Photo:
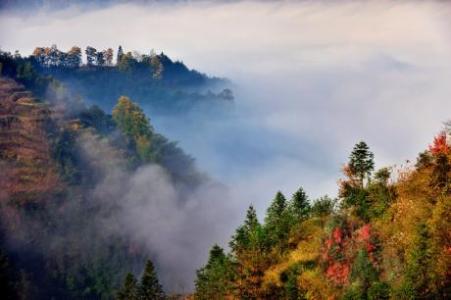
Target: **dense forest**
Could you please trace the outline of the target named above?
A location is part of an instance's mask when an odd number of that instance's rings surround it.
[[[356,144],[343,171],[343,178],[339,180],[339,197],[335,199],[324,197],[310,202],[305,191],[301,187],[288,200],[281,192],[277,193],[268,207],[264,222],[260,222],[253,207],[249,207],[243,225],[238,228],[230,241],[228,254],[218,244],[212,247],[207,264],[197,272],[195,299],[414,299],[449,299],[451,295],[451,252],[450,218],[451,212],[451,146],[449,142],[451,128],[448,122],[445,130],[437,135],[428,149],[419,155],[415,164],[408,163],[397,168],[383,168],[374,172],[374,156],[365,142]]]
[[[451,123],[431,141],[430,147],[419,155],[416,162],[375,170],[374,155],[364,141],[356,143],[343,170],[343,178],[338,181],[338,198],[323,197],[312,201],[302,187],[288,199],[279,191],[270,204],[263,222],[259,221],[256,210],[250,205],[243,223],[235,232],[226,250],[217,245],[212,246],[207,264],[198,270],[193,295],[167,295],[158,278],[158,263],[144,243],[142,234],[128,228],[122,212],[134,206],[141,207],[144,197],[130,197],[144,177],[157,185],[170,184],[177,200],[175,209],[179,208],[200,185],[215,184],[196,168],[193,158],[154,129],[142,106],[150,105],[155,112],[178,113],[199,104],[221,105],[234,99],[229,88],[217,94],[204,90],[222,82],[186,68],[181,62],[173,62],[163,54],[142,55],[124,51],[120,47],[115,60],[112,49],[101,51],[86,47],[86,64],[82,64],[82,50],[75,46],[66,53],[53,46],[48,48],[38,47],[30,57],[0,52],[0,288],[3,299],[161,299],[183,297],[195,299],[446,299],[451,297],[451,237],[450,233],[451,197]]]

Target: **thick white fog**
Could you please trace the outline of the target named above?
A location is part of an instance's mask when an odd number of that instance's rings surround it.
[[[153,48],[210,75],[226,77],[233,82],[236,106],[232,115],[224,119],[210,115],[187,124],[177,123],[170,119],[150,116],[156,129],[173,139],[179,140],[182,147],[197,159],[199,167],[230,187],[233,200],[239,202],[235,215],[242,216],[247,205],[253,202],[261,214],[277,190],[281,190],[289,195],[302,185],[313,198],[326,194],[334,196],[341,167],[355,143],[363,138],[375,153],[377,168],[414,159],[419,152],[425,149],[445,121],[451,118],[451,5],[444,2],[422,2],[354,1],[246,2],[188,2],[175,4],[131,5],[118,5],[92,10],[75,6],[59,11],[42,10],[32,14],[0,13],[0,45],[2,49],[30,54],[35,46],[57,44],[60,49],[68,49],[74,45],[102,48],[122,46],[127,50],[137,50],[145,53]]]

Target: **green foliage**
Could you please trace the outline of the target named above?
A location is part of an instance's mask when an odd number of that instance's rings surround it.
[[[135,103],[131,101],[128,97],[123,96],[119,98],[117,105],[116,105],[113,110],[112,116],[118,128],[129,138],[131,147],[133,147],[136,151],[140,160],[144,162],[147,162],[155,160],[155,154],[152,148],[153,128],[152,128],[148,119],[140,107]]]
[[[195,283],[195,299],[203,300],[216,299],[225,299],[230,293],[234,276],[231,262],[224,252],[222,248],[215,244],[210,251],[208,262],[206,266],[197,271],[197,277]]]
[[[306,218],[309,214],[311,210],[311,208],[307,195],[301,186],[295,193],[294,193],[289,204],[289,209],[291,214],[295,217],[296,221]]]
[[[361,141],[355,145],[353,150],[349,158],[349,166],[353,174],[354,174],[359,178],[361,186],[363,186],[363,182],[365,177],[369,178],[373,169],[374,171],[374,156],[365,142]]]
[[[158,280],[157,275],[152,262],[148,260],[138,288],[138,299],[143,300],[154,300],[165,299],[165,295],[163,291],[162,287]]]
[[[267,235],[268,240],[274,245],[278,244],[282,249],[286,247],[287,237],[289,233],[290,225],[290,221],[289,213],[285,196],[279,191],[276,195],[274,199],[268,209],[265,220],[265,228]]]
[[[417,230],[415,238],[414,248],[410,249],[407,258],[407,266],[405,276],[404,287],[408,294],[413,294],[416,298],[424,296],[427,292],[429,277],[428,265],[430,264],[429,242],[430,236],[426,224],[422,223],[417,225]]]
[[[311,210],[312,216],[323,217],[330,215],[334,212],[336,201],[327,196],[324,196],[314,201]]]
[[[125,278],[123,285],[119,291],[118,291],[116,299],[119,300],[138,300],[138,284],[136,278],[130,273],[128,273]]]

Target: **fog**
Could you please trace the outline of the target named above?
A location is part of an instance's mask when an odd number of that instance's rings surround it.
[[[2,12],[0,16],[0,44],[3,50],[18,50],[22,53],[31,53],[34,47],[55,44],[61,49],[67,49],[74,45],[102,48],[122,46],[129,50],[135,49],[144,53],[153,48],[210,75],[226,77],[233,82],[235,105],[233,112],[223,116],[190,114],[181,122],[168,117],[150,116],[155,128],[172,139],[178,140],[183,149],[195,157],[199,167],[230,188],[223,201],[235,207],[233,221],[223,225],[221,237],[216,240],[224,245],[225,232],[232,233],[237,219],[242,218],[246,206],[252,202],[256,205],[261,216],[275,192],[281,190],[289,195],[302,185],[312,198],[327,194],[336,195],[336,182],[354,144],[363,138],[375,154],[377,167],[402,163],[406,160],[415,160],[417,154],[425,149],[450,115],[451,77],[451,5],[444,2],[335,1],[269,2],[210,2],[206,1],[147,5],[121,4],[95,9],[73,6],[55,11],[39,10],[32,14]],[[153,178],[152,171],[141,171],[132,182],[138,186],[143,178]],[[216,220],[215,204],[208,204],[210,209],[200,211],[213,214],[208,222]],[[181,237],[180,231],[175,222],[172,237]],[[188,257],[199,249],[190,244]],[[215,243],[209,236],[201,244]],[[170,189],[161,194],[171,199]],[[216,201],[219,213],[223,207]],[[149,194],[137,192],[141,198]]]

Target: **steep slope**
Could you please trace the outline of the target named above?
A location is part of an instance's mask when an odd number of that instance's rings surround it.
[[[47,127],[50,120],[50,111],[47,105],[39,102],[21,85],[10,79],[0,78],[0,168],[2,172],[0,179],[0,201],[3,202],[7,200],[20,204],[43,201],[58,190],[61,184],[55,163],[52,159],[50,146],[47,135]]]

